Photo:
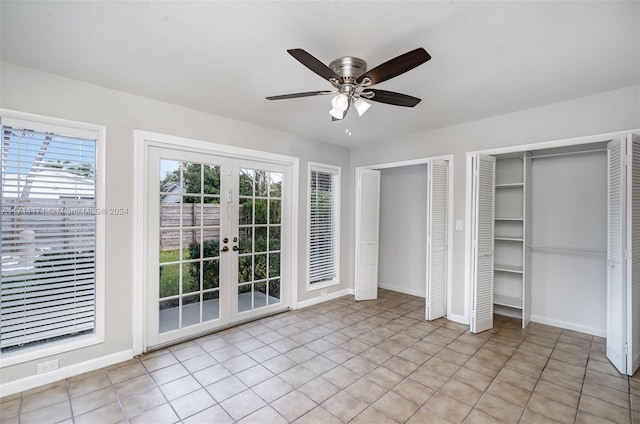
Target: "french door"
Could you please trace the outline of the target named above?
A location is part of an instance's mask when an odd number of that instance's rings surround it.
[[[289,275],[283,275],[284,265],[289,259],[288,233],[289,167],[279,164],[158,147],[150,147],[148,156],[147,327],[147,347],[159,346],[258,316],[285,309],[289,306]]]

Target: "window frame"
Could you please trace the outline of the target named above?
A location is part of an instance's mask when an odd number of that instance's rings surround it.
[[[340,255],[341,233],[340,229],[341,221],[341,167],[339,166],[313,162],[308,162],[307,187],[308,191],[307,196],[307,271],[306,269],[307,292],[322,289],[340,284]],[[322,172],[331,174],[334,179],[337,190],[335,197],[335,210],[336,221],[333,230],[335,237],[335,277],[330,280],[312,283],[310,274],[311,256],[311,184],[313,172]]]
[[[95,327],[93,333],[54,341],[4,353],[0,362],[0,369],[11,366],[100,344],[105,342],[105,256],[106,214],[99,213],[96,217],[95,285]],[[0,109],[0,120],[7,125],[57,133],[62,133],[80,136],[89,136],[96,139],[96,193],[95,197],[97,210],[105,210],[106,166],[106,126],[92,124],[52,117],[4,109]]]

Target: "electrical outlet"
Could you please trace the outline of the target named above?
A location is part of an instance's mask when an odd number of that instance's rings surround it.
[[[56,360],[49,361],[37,364],[37,373],[40,374],[49,372],[57,370],[59,365],[57,358]]]
[[[327,296],[327,294],[328,294],[326,289],[322,290],[321,291],[321,296]]]

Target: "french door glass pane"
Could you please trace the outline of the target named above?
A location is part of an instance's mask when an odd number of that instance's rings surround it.
[[[282,208],[281,204],[282,186],[282,173],[261,170],[240,168],[239,206],[239,241],[238,276],[238,312],[244,312],[272,305],[280,302],[280,239],[281,231],[280,227]]]
[[[219,295],[219,275],[220,197],[220,167],[215,165],[160,159],[160,236],[159,323],[160,333],[195,325],[220,318]]]
[[[219,290],[212,290],[203,293],[203,321],[209,321],[219,319],[220,315],[219,300]]]
[[[179,284],[180,280],[179,275],[180,271],[179,264],[169,264],[160,266],[160,272],[159,270],[160,280],[160,292],[159,294],[160,298],[164,298],[168,297],[177,296],[179,293]]]

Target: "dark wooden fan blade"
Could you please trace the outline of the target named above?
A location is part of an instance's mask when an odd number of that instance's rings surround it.
[[[402,74],[414,68],[431,59],[431,57],[424,48],[418,48],[416,49],[401,55],[386,62],[368,71],[356,79],[359,84],[367,77],[371,82],[367,86],[377,84]]]
[[[388,91],[384,90],[372,89],[365,90],[374,93],[374,96],[368,99],[368,100],[399,106],[409,107],[413,107],[417,105],[421,100],[421,99],[411,96],[395,92]]]
[[[306,51],[302,49],[289,49],[288,52],[290,54],[297,60],[309,69],[323,78],[327,80],[335,79],[341,84],[343,83],[343,79],[331,69]]]
[[[266,97],[266,99],[271,100],[275,100],[288,99],[306,97],[318,95],[324,95],[334,93],[334,91],[324,90],[326,91],[321,91],[305,92],[297,93],[282,95],[272,96]]]

